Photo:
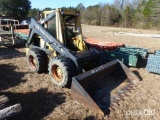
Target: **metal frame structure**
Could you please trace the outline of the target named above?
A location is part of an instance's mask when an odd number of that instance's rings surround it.
[[[51,34],[39,23],[33,18],[31,19],[30,30],[29,36],[28,47],[33,48],[37,48],[37,47],[38,46],[31,45],[33,36],[35,34],[37,34],[42,37],[42,39],[46,42],[59,53],[63,56],[64,56],[71,59],[75,64],[77,66],[79,73],[82,69],[82,66],[81,68],[80,63],[86,62],[87,61],[96,59],[96,58],[98,55],[98,51],[95,49],[94,48],[91,52],[90,50],[88,51],[76,53],[73,54],[73,52],[67,48],[60,42]],[[38,47],[40,49],[42,48]],[[43,49],[42,49],[42,50],[46,51]]]
[[[10,22],[11,22],[15,23],[12,25],[16,26],[14,27],[19,26],[19,21],[18,20],[10,19],[0,19],[0,26],[10,26]],[[8,23],[3,25],[2,22],[2,21],[6,21]],[[16,24],[17,21],[18,24]]]

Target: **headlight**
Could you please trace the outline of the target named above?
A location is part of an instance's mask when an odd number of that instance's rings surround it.
[[[62,16],[64,13],[64,11],[61,11]]]
[[[76,16],[79,16],[79,12],[76,12]]]

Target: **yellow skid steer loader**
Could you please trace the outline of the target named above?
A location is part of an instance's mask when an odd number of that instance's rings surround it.
[[[61,87],[71,86],[71,94],[75,99],[93,109],[97,111],[101,116],[107,113],[109,107],[119,99],[137,83],[138,79],[127,67],[117,60],[107,63],[103,58],[102,50],[99,50],[89,45],[83,40],[80,19],[80,12],[75,10],[60,9],[56,9],[51,11],[44,11],[45,18],[38,23],[35,19],[31,19],[29,38],[26,46],[27,51],[26,52],[28,64],[31,71],[39,73],[44,72],[48,69],[50,77],[54,84]]]

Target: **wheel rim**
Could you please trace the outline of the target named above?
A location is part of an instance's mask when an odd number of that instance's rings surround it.
[[[35,58],[31,55],[29,57],[29,62],[30,66],[34,69],[36,68],[36,62]]]
[[[61,82],[63,77],[63,73],[61,69],[58,65],[53,65],[51,70],[52,74],[52,75],[55,79],[57,82]]]

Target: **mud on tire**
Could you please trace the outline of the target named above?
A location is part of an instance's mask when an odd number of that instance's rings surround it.
[[[47,70],[48,64],[47,66],[48,61],[47,58],[48,60],[46,53],[43,51],[39,49],[35,48],[34,48],[30,50],[29,49],[27,56],[27,60],[29,67],[29,68],[32,72],[41,73],[47,71]]]
[[[75,71],[77,70],[75,65],[72,61],[71,59],[61,56],[58,56],[54,58],[50,61],[49,65],[49,69],[48,69],[50,77],[53,82],[54,83],[58,86],[63,87],[67,87],[65,86],[70,87],[71,85],[72,77],[76,75],[77,72]]]

